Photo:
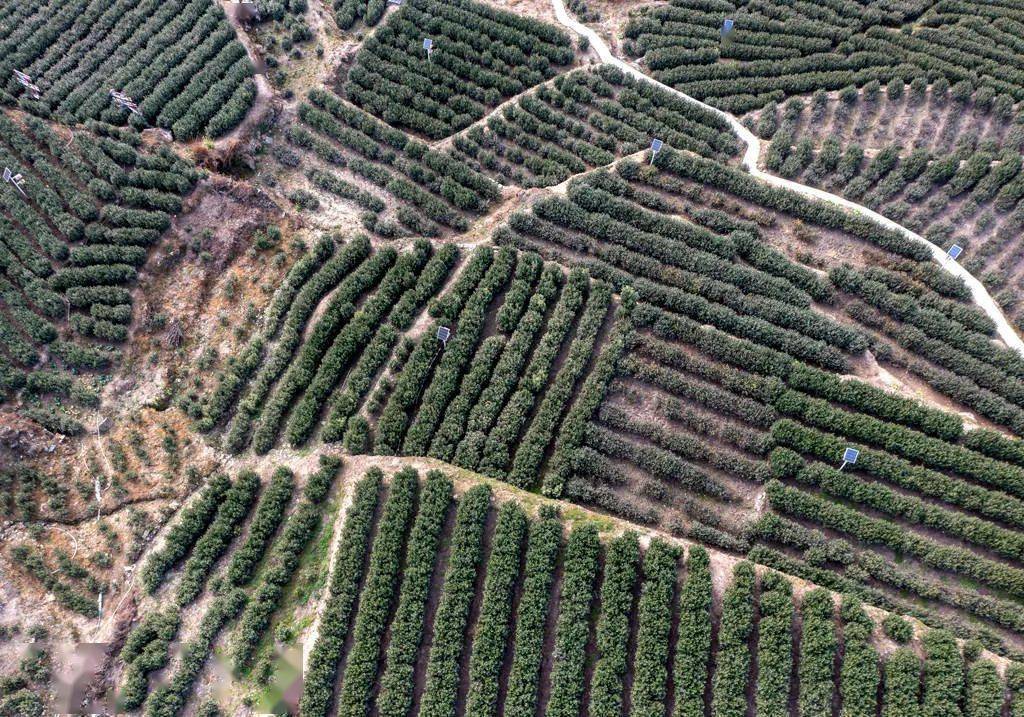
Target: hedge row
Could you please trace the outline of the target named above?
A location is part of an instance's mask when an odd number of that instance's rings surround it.
[[[471,255],[450,288],[442,296],[432,299],[428,307],[429,315],[438,320],[454,321],[471,295],[490,267],[496,257],[494,251],[491,247],[483,246],[477,248]]]
[[[590,633],[590,618],[599,566],[600,544],[596,528],[590,524],[585,524],[572,531],[567,541],[563,566],[563,574],[555,636],[554,652],[546,658],[550,666],[550,692],[545,714],[553,717],[578,717],[584,699],[585,671],[587,660],[586,648]]]
[[[690,344],[721,362],[741,368],[750,372],[768,376],[786,377],[795,361],[784,353],[750,340],[734,337],[716,328],[702,325],[689,318],[671,313],[645,302],[639,302],[633,314],[637,326],[649,328],[654,335],[660,338],[680,341]]]
[[[926,660],[924,674],[922,713],[928,717],[958,717],[961,713],[961,705],[964,692],[964,662],[956,641],[950,633],[944,630],[931,630],[922,639]]]
[[[149,674],[165,666],[170,658],[169,648],[180,627],[180,612],[172,608],[165,612],[154,612],[146,616],[129,634],[120,652],[120,659],[126,664],[122,675],[119,702],[124,709],[133,710],[142,705],[148,693],[148,678]]]
[[[799,714],[808,716],[829,713],[833,701],[835,656],[837,651],[837,641],[834,616],[834,605],[832,595],[826,590],[819,588],[805,594],[801,607],[801,639],[799,659]]]
[[[167,535],[162,548],[153,552],[141,572],[141,579],[144,589],[152,595],[162,583],[167,573],[185,557],[208,528],[214,519],[220,504],[231,486],[227,477],[219,473],[211,478],[198,497],[179,512],[178,519]]]
[[[520,378],[516,389],[503,408],[488,436],[477,464],[481,472],[496,478],[504,478],[506,469],[512,458],[513,447],[530,418],[539,394],[546,389],[551,372],[562,345],[570,335],[578,315],[584,304],[586,292],[589,288],[589,278],[584,271],[570,270],[566,286],[548,321],[544,331],[523,374]]]
[[[502,227],[495,234],[495,241],[532,249],[551,243],[565,246],[575,254],[569,263],[585,268],[595,277],[612,283],[620,288],[631,285],[644,300],[676,314],[681,314],[702,324],[710,324],[739,337],[749,339],[835,371],[847,372],[847,360],[840,349],[828,343],[854,348],[864,348],[863,337],[817,315],[812,311],[760,296],[744,294],[737,289],[692,275],[687,277],[640,253],[622,250],[578,236],[534,214],[518,213],[510,219],[510,229]],[[579,252],[591,253],[595,258],[577,258]],[[557,221],[568,220],[569,214],[562,212]]]
[[[154,691],[147,702],[145,710],[146,717],[176,717],[184,710],[193,686],[203,668],[221,630],[243,610],[248,599],[244,589],[236,588],[216,598],[201,620],[196,637],[184,646],[182,660],[170,682]]]
[[[561,293],[574,290],[567,285],[562,289],[563,276],[560,268],[555,265],[548,265],[544,269],[536,288],[530,297],[527,310],[515,320],[516,325],[509,337],[499,358],[492,371],[489,382],[476,399],[464,422],[466,433],[481,432],[485,434],[490,430],[525,369],[550,312],[554,312]]]
[[[910,649],[901,648],[888,657],[884,666],[884,678],[885,688],[883,700],[882,717],[918,717],[920,713],[921,661]]]
[[[497,105],[503,98],[515,95],[555,74],[554,65],[568,65],[574,55],[567,36],[553,27],[467,0],[454,5],[428,0],[417,0],[389,19],[361,48],[345,89],[349,99],[391,124],[423,133],[435,140],[450,134],[483,117],[487,106]],[[421,47],[422,38],[428,33],[436,42],[429,63]]]
[[[565,360],[552,383],[546,387],[544,396],[532,421],[520,440],[505,480],[521,488],[528,488],[533,486],[541,472],[545,454],[555,435],[573,392],[585,370],[594,350],[598,334],[606,318],[611,300],[611,288],[602,282],[592,282],[586,305],[576,329],[575,336]]]
[[[792,632],[794,613],[792,598],[792,587],[789,580],[776,573],[767,573],[762,577],[759,607],[756,698],[757,714],[766,717],[786,717],[789,713],[790,676],[793,664],[792,646]]]
[[[640,549],[637,534],[630,532],[608,543],[600,596],[601,610],[596,629],[596,647],[597,655],[590,687],[589,714],[595,717],[615,717],[621,714],[624,698],[624,682],[628,667],[628,643],[630,631],[630,619],[634,606],[634,587],[637,579],[640,559]]]
[[[699,545],[690,546],[686,564],[686,579],[680,591],[678,614],[677,635],[674,654],[673,679],[675,687],[675,705],[672,717],[701,717],[705,714],[704,699],[710,668],[712,637],[712,578],[707,550]]]
[[[657,447],[632,441],[616,433],[595,425],[589,425],[586,432],[586,444],[602,454],[632,463],[656,478],[679,486],[689,492],[694,492],[725,501],[733,500],[734,492],[713,475],[681,459],[673,453]]]
[[[1024,467],[1024,442],[1006,437],[995,431],[987,429],[977,429],[965,433],[962,442],[965,446],[977,452],[998,460]]]
[[[464,374],[458,392],[449,405],[440,424],[434,434],[427,454],[441,460],[451,461],[464,432],[467,415],[477,407],[482,393],[489,384],[492,374],[507,345],[506,336],[496,335],[485,338],[480,344],[472,359],[469,370]]]
[[[813,522],[848,535],[864,543],[881,545],[917,558],[927,566],[972,578],[993,587],[1015,595],[1024,595],[1024,571],[989,559],[985,559],[970,551],[956,546],[945,546],[934,540],[911,533],[888,521],[869,517],[855,510],[816,496],[783,486],[773,481],[768,484],[767,491],[772,507],[779,512]]]
[[[843,714],[852,717],[870,717],[876,714],[876,703],[880,677],[879,659],[871,643],[871,634],[874,628],[874,624],[864,611],[859,601],[853,598],[845,597],[841,606],[841,615],[843,622],[843,658],[841,667],[839,688],[843,706]]]
[[[474,172],[463,163],[442,152],[437,151],[401,132],[385,125],[366,113],[343,103],[336,97],[322,90],[313,90],[310,94],[310,100],[366,137],[402,152],[408,160],[408,164],[400,162],[394,164],[416,182],[426,186],[461,210],[480,211],[489,203],[500,198],[500,188],[493,182]],[[386,152],[382,159],[391,163]],[[359,141],[359,146],[369,148],[364,142]],[[377,157],[368,155],[371,160]]]
[[[302,554],[319,529],[321,521],[321,502],[327,493],[319,487],[325,482],[329,484],[340,469],[340,460],[326,455],[321,455],[319,469],[307,479],[307,497],[288,518],[278,539],[274,544],[260,583],[253,593],[240,620],[232,648],[232,658],[236,668],[243,669],[249,664],[278,606],[286,588],[298,567]],[[314,496],[308,489],[309,485],[317,486]]]
[[[98,617],[98,603],[92,597],[75,590],[73,586],[61,579],[56,571],[46,564],[40,552],[27,544],[20,544],[13,547],[10,554],[14,562],[18,564],[37,580],[42,583],[45,588],[54,595],[58,604],[67,609],[90,618]]]
[[[184,566],[176,597],[177,604],[182,608],[197,598],[215,563],[228,548],[235,537],[241,532],[242,524],[256,499],[260,486],[259,476],[255,472],[246,470],[241,472],[229,490],[223,494],[213,520],[202,536],[195,544]]]
[[[797,418],[806,424],[862,441],[936,469],[953,471],[1018,496],[1024,496],[1024,469],[996,461],[960,446],[936,439],[902,426],[860,414],[843,411],[820,399],[814,399],[789,390],[774,403],[781,414]]]
[[[358,269],[341,282],[280,380],[270,398],[261,408],[252,439],[254,452],[264,455],[274,444],[281,424],[293,402],[303,389],[312,388],[315,392],[312,403],[322,395],[325,387],[320,383],[309,385],[318,377],[317,370],[322,360],[326,372],[345,367],[358,347],[355,342],[360,330],[368,332],[365,321],[379,320],[381,314],[387,307],[385,300],[393,300],[406,284],[411,283],[410,269],[407,265],[398,269],[399,277],[397,281],[387,281],[397,258],[395,250],[385,249],[374,254]],[[376,286],[384,296],[373,295],[364,306],[363,320],[357,324],[356,300]],[[305,404],[297,415],[299,421],[310,420],[315,412],[312,404]],[[329,374],[322,381],[331,383]]]
[[[858,272],[845,265],[831,269],[829,276],[838,287],[863,299],[870,305],[910,327],[914,327],[927,336],[947,344],[950,348],[963,353],[995,368],[1019,381],[1024,374],[1024,359],[1012,349],[998,349],[992,342],[989,336],[978,333],[950,320],[947,316],[936,310],[922,307],[913,297],[891,290],[888,286],[864,277]]]
[[[234,586],[244,586],[252,579],[260,562],[283,519],[294,490],[294,475],[287,467],[277,467],[274,472],[262,496],[252,519],[244,542],[234,551],[226,573],[227,582]]]
[[[697,157],[686,155],[670,149],[658,153],[654,166],[700,183],[712,185],[761,206],[770,208],[827,228],[839,229],[898,254],[924,262],[930,258],[929,250],[894,231],[881,228],[874,222],[831,205],[808,199],[790,190],[777,188],[761,183],[737,170]]]
[[[424,632],[428,597],[440,536],[452,497],[452,481],[439,471],[431,471],[426,478],[416,519],[408,538],[406,559],[402,568],[402,581],[390,635],[385,663],[386,667],[381,677],[379,694],[376,700],[378,713],[385,717],[404,717],[412,706],[415,667]]]
[[[528,523],[525,515],[517,503],[509,502],[502,505],[499,511],[491,541],[491,550],[486,569],[486,574],[473,636],[470,662],[466,714],[476,717],[494,717],[498,712],[499,684],[507,643],[511,634],[515,593],[520,574],[524,540]]]
[[[377,436],[374,449],[376,453],[397,454],[406,431],[409,411],[419,404],[420,408],[416,417],[424,432],[432,431],[440,417],[440,410],[457,387],[456,382],[476,343],[483,327],[487,309],[500,289],[511,277],[515,260],[515,252],[503,248],[459,311],[456,323],[457,329],[450,346],[443,351],[436,369],[432,369],[437,349],[434,326],[414,350],[401,374],[377,424]],[[426,385],[430,377],[430,387]]]
[[[289,303],[277,341],[267,358],[254,377],[244,397],[238,404],[234,417],[228,427],[224,442],[229,452],[237,452],[243,449],[248,442],[252,423],[259,415],[274,384],[288,367],[295,352],[301,343],[305,326],[322,299],[370,255],[371,247],[368,237],[359,234],[326,261],[308,280],[302,283],[293,300]],[[270,326],[278,322],[268,320],[268,334]]]
[[[636,339],[636,353],[650,360],[696,376],[721,386],[731,392],[766,404],[774,401],[781,393],[784,387],[783,383],[774,377],[752,374],[740,369],[709,360],[704,356],[687,352],[677,345],[650,336],[642,335]]]
[[[430,450],[449,460],[455,455],[466,433],[487,432],[513,389],[534,346],[538,334],[543,328],[547,311],[557,297],[562,279],[561,271],[553,265],[545,268],[535,291],[530,295],[528,309],[514,320],[517,324],[506,341],[504,337],[485,340],[479,347],[470,369],[464,377],[458,393],[446,410],[443,420],[431,439]],[[517,286],[514,280],[498,313],[498,320],[500,325],[502,312],[508,307],[515,313]],[[530,254],[521,255],[517,273],[524,263],[531,266]],[[502,352],[490,360],[489,355],[499,344]]]
[[[392,310],[386,323],[380,327],[348,375],[343,391],[332,399],[329,413],[320,436],[326,443],[343,437],[348,420],[355,414],[378,373],[391,356],[392,349],[398,342],[400,333],[410,327],[416,314],[441,287],[458,258],[458,250],[456,246],[449,244],[438,249],[423,268],[415,286],[404,293]]]
[[[754,461],[730,451],[719,448],[714,450],[706,443],[656,422],[638,420],[628,410],[606,403],[599,411],[599,419],[602,424],[621,432],[641,437],[685,460],[703,462],[717,469],[741,479],[762,483],[770,478],[769,468],[762,461]]]
[[[587,233],[592,237],[615,243],[683,270],[707,278],[709,283],[718,282],[730,285],[719,287],[719,292],[738,304],[743,302],[741,294],[755,294],[785,302],[794,307],[808,307],[809,297],[786,281],[751,267],[735,263],[735,243],[732,237],[723,238],[698,225],[638,206],[635,201],[621,198],[581,180],[570,184],[567,201],[546,200],[534,207],[539,216]],[[708,288],[697,288],[703,294]]]
[[[315,373],[298,370],[295,375],[297,383],[305,387],[288,421],[286,434],[288,442],[294,447],[302,445],[307,441],[319,418],[325,403],[346,372],[405,293],[413,288],[430,255],[430,245],[424,241],[418,242],[413,252],[402,254],[384,277],[375,293],[369,297],[347,325],[337,333],[329,347],[323,352]],[[314,341],[315,332],[307,342],[307,347]],[[258,428],[253,441],[260,435]],[[288,374],[283,379],[287,387]],[[306,349],[299,356],[300,362]]]
[[[615,372],[618,362],[632,342],[632,322],[616,313],[618,320],[596,361],[593,369],[581,388],[576,401],[570,408],[563,422],[555,443],[549,470],[545,473],[542,488],[543,494],[549,497],[561,497],[572,469],[573,457],[584,441],[588,423],[605,396],[608,384]]]
[[[736,395],[730,391],[692,377],[673,369],[650,363],[630,356],[621,362],[620,370],[623,375],[654,386],[674,396],[706,407],[716,412],[737,418],[747,424],[761,428],[769,427],[778,419],[778,414],[771,406],[755,400]]]
[[[1002,528],[992,523],[946,509],[915,497],[902,494],[877,483],[865,482],[848,473],[817,463],[796,472],[795,479],[830,498],[845,502],[902,520],[905,524],[920,525],[944,535],[991,551],[995,554],[1019,562],[1024,554],[1024,538],[1019,532]],[[780,460],[785,449],[776,449]],[[776,464],[776,454],[772,453],[772,463]]]
[[[717,440],[743,451],[760,456],[765,455],[772,444],[772,434],[751,428],[731,424],[704,413],[674,398],[668,397],[658,397],[656,404],[658,411],[667,418],[684,426],[687,431],[703,437],[707,440]]]
[[[483,562],[483,532],[490,506],[491,493],[487,485],[478,485],[463,494],[459,501],[455,525],[450,542],[451,548],[441,596],[434,621],[432,642],[427,665],[426,682],[420,707],[421,717],[446,717],[454,712],[458,690],[460,669],[465,645],[471,606],[476,589],[477,572]]]
[[[399,582],[406,542],[415,513],[419,482],[415,469],[405,468],[396,473],[391,480],[388,500],[385,504],[371,552],[366,581],[361,595],[353,631],[353,640],[348,654],[337,707],[337,714],[347,716],[365,715],[368,710],[374,684],[380,669],[381,647],[383,637],[391,621],[394,598]],[[435,533],[443,516],[447,495],[432,491],[424,496],[420,511],[416,516],[416,527],[423,531],[420,521],[421,516]]]
[[[472,358],[484,332],[487,314],[499,291],[511,277],[512,265],[497,261],[462,311],[457,322],[457,330],[449,346],[445,347],[431,382],[425,391],[418,411],[409,428],[401,449],[407,455],[421,455],[426,452],[448,406],[449,402],[459,389],[459,383],[465,367]],[[535,328],[542,318],[534,316]]]
[[[540,519],[530,525],[520,599],[517,608],[512,661],[509,670],[503,710],[508,714],[535,714],[540,693],[541,668],[545,658],[544,649],[545,631],[562,534],[562,524],[556,513],[542,513]]]
[[[994,664],[988,660],[977,660],[967,669],[964,713],[966,717],[1001,717],[1004,698],[1003,686],[998,673]]]
[[[857,380],[845,380],[837,376],[800,363],[795,363],[785,379],[790,387],[808,394],[836,403],[840,403],[850,408],[877,418],[918,430],[931,436],[952,442],[964,435],[962,418],[957,414],[928,407],[916,401],[900,397]]]
[[[753,565],[742,561],[733,569],[733,579],[723,597],[722,614],[718,637],[718,650],[712,690],[712,709],[715,714],[724,717],[742,717],[747,711],[746,687],[751,660],[749,640],[753,632],[755,611],[754,594],[756,577]]]
[[[325,717],[329,709],[342,652],[356,608],[366,564],[383,475],[379,469],[373,468],[357,483],[351,505],[347,512],[331,574],[327,597],[320,619],[318,637],[312,648],[306,669],[299,709],[303,717]]]
[[[854,567],[858,580],[871,579],[925,599],[961,609],[1018,632],[1024,630],[1024,623],[1015,602],[979,594],[976,590],[954,588],[949,582],[920,577],[912,572],[895,565],[887,558],[868,551],[856,552],[846,540],[827,541],[821,532],[807,528],[773,514],[764,517],[756,523],[755,534],[762,539],[796,547],[806,552],[807,558],[817,564],[835,563]],[[843,591],[857,590],[874,604],[887,609],[911,610],[906,604],[897,605],[880,590],[865,592],[861,583],[845,578],[837,579],[837,573],[825,568],[808,568],[804,562],[781,557],[773,551],[763,551],[760,545],[752,550],[771,558],[769,563],[789,572]],[[918,611],[914,615],[926,619],[929,614]]]
[[[919,466],[885,452],[872,449],[853,443],[860,451],[856,470],[917,493],[978,513],[987,518],[1000,521],[1016,527],[1024,527],[1024,502],[1001,491],[987,489],[937,471]],[[788,419],[781,419],[772,426],[771,439],[777,444],[817,458],[823,461],[834,461],[850,443],[848,440],[804,426]]]
[[[652,717],[659,717],[665,713],[670,665],[670,636],[672,625],[674,593],[676,589],[679,549],[659,540],[653,540],[645,553],[643,564],[643,583],[636,613],[637,617],[636,646],[632,670],[633,676],[631,699],[631,714]]]

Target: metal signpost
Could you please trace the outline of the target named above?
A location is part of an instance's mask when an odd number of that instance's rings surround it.
[[[650,162],[653,166],[657,153],[663,148],[664,143],[661,139],[656,138],[652,140],[650,150],[651,148],[651,158]]]
[[[33,83],[31,77],[25,73],[15,69],[13,72],[19,83],[27,89],[32,98],[37,100],[41,98],[41,91],[39,87]]]
[[[11,184],[27,199],[27,195],[21,186],[23,179],[22,173],[13,173],[8,167],[4,167],[3,174],[3,182]]]
[[[448,327],[440,326],[437,330],[436,338],[440,341],[443,347],[446,347],[448,341],[451,335],[451,331]]]
[[[429,62],[431,54],[433,47],[433,42],[431,38],[423,38],[423,48],[426,53]]]
[[[963,251],[963,248],[957,244],[953,244],[949,249],[947,253],[948,256],[955,261],[959,257]]]
[[[110,89],[109,93],[115,104],[141,117],[143,116],[137,105],[130,96],[122,92],[112,89]]]
[[[856,463],[859,456],[859,450],[848,446],[844,451],[843,456],[843,462],[839,470],[842,470],[847,465],[853,465]]]

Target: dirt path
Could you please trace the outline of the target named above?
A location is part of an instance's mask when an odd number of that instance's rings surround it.
[[[1024,354],[1024,343],[982,283],[961,265],[947,258],[946,251],[914,232],[866,207],[823,190],[811,187],[764,172],[757,165],[761,150],[761,141],[734,116],[700,101],[672,87],[662,84],[612,53],[603,39],[593,30],[570,16],[562,0],[552,0],[557,20],[572,31],[587,38],[601,60],[638,79],[653,83],[690,103],[704,108],[727,122],[746,146],[742,163],[753,176],[774,186],[785,188],[810,198],[829,202],[861,215],[928,248],[934,258],[946,271],[962,279],[970,290],[974,300],[994,322],[999,336],[1010,347]]]
[[[335,523],[332,527],[332,535],[327,557],[328,573],[326,584],[329,585],[333,578],[333,569],[349,511],[355,495],[355,487],[358,481],[351,479],[353,474],[346,476],[350,480],[342,480],[340,489],[343,494]],[[303,674],[308,670],[308,662],[313,651],[312,648],[318,640],[321,620],[323,612],[329,598],[325,598],[318,605],[313,623],[306,638],[305,643],[310,648],[302,650],[303,666]]]
[[[216,149],[222,149],[232,142],[248,137],[254,129],[268,114],[274,94],[265,74],[261,69],[265,66],[250,37],[243,27],[236,11],[237,7],[225,0],[221,0],[221,4],[230,23],[235,30],[236,36],[245,49],[248,56],[256,71],[254,78],[256,86],[256,97],[250,110],[239,125],[215,141]]]

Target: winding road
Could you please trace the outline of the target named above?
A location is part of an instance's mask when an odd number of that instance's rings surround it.
[[[1024,355],[1024,342],[1002,312],[983,284],[961,265],[948,257],[945,250],[894,221],[864,206],[828,192],[764,172],[758,165],[761,149],[761,141],[733,115],[704,103],[674,88],[661,83],[613,54],[602,38],[593,30],[569,15],[562,0],[552,0],[556,18],[560,23],[588,40],[602,62],[610,64],[638,79],[652,83],[692,104],[703,108],[724,119],[746,145],[742,162],[751,175],[774,186],[785,188],[807,197],[832,203],[870,219],[915,241],[928,247],[936,261],[948,272],[963,279],[973,298],[995,324],[998,335],[1008,345]]]

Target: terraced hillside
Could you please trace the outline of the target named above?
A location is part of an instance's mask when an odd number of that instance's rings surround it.
[[[1021,407],[1012,390],[1020,357],[989,342],[991,327],[911,244],[778,193],[762,192],[742,175],[680,153],[668,152],[657,157],[654,169],[624,161],[612,173],[598,172],[570,184],[566,197],[541,200],[529,214],[515,214],[497,240],[580,266],[622,290],[628,313],[605,348],[594,375],[611,380],[605,399],[594,385],[589,423],[564,435],[577,441],[544,477],[545,493],[575,498],[640,522],[744,552],[764,539],[796,539],[759,518],[766,507],[820,529],[782,554],[753,553],[791,570],[813,571],[825,563],[850,576],[843,589],[872,588],[875,600],[890,605],[909,589],[936,605],[955,605],[991,621],[993,645],[1013,610],[999,587],[979,587],[1017,571],[1017,556],[979,537],[972,526],[1012,540],[1013,528],[958,492],[962,486],[978,499],[1012,502],[1014,466],[988,445],[1004,441],[990,430],[965,431],[962,419],[883,390],[886,383],[973,407],[977,414],[1012,431]],[[841,266],[826,275],[814,269],[817,233],[834,235],[839,228],[847,247],[861,243],[862,255],[847,251],[845,257],[867,263]],[[835,470],[845,446],[861,447],[870,458],[841,474]],[[814,489],[813,508],[794,502],[801,495],[770,480],[791,478]],[[944,572],[976,578],[968,590],[939,589]],[[765,244],[807,245],[805,267]],[[849,552],[802,554],[814,544],[842,537]],[[895,549],[904,565],[878,561],[872,573],[841,568],[889,555]],[[902,521],[887,540],[873,533],[879,515]],[[787,207],[763,229],[750,220],[767,208]],[[994,549],[999,553],[989,564],[978,560]]]
[[[810,716],[836,700],[847,714],[867,714],[921,704],[924,710],[966,707],[965,714],[997,714],[1004,703],[1016,708],[1020,673],[1007,671],[1008,691],[990,658],[961,647],[946,631],[920,631],[901,618],[884,617],[853,598],[838,600],[833,594],[694,545],[633,532],[586,514],[564,519],[553,505],[524,500],[526,494],[406,467],[390,474],[373,467],[363,475],[347,471],[344,523],[333,552],[323,608],[316,616],[296,713],[312,717],[329,714],[512,714],[643,713],[702,714],[709,707],[717,714],[788,714],[791,703]],[[226,650],[240,691],[254,690],[257,709],[279,710],[289,705],[273,678],[260,677],[282,669],[293,633],[278,605],[295,597],[283,583],[305,568],[338,461],[324,456],[316,472],[303,479],[279,467],[256,498],[261,478],[252,472],[215,480],[185,511],[144,568],[143,579],[153,606],[128,636],[121,651],[121,704],[128,709],[144,703],[145,715],[175,716],[201,701],[211,668],[210,651]],[[220,593],[198,610],[192,606],[218,553],[235,549],[217,578]],[[176,639],[186,640],[184,658],[167,658],[167,644]],[[232,539],[248,512],[254,512],[249,533]],[[252,574],[262,552],[267,554],[268,567]],[[152,676],[166,673],[166,685],[156,687]]]
[[[781,5],[759,1],[734,3],[729,0],[673,0],[670,4],[638,10],[624,29],[630,54],[639,57],[657,79],[726,110],[741,113],[793,95],[808,94],[818,89],[837,90],[849,85],[859,87],[875,80],[884,84],[896,76],[908,83],[918,76],[933,80],[943,76],[950,83],[967,82],[972,88],[985,86],[1016,101],[1024,97],[1024,83],[1017,34],[1024,16],[1018,6],[998,0],[968,3],[953,0],[909,2],[839,0],[824,5],[802,2]],[[732,31],[724,32],[724,20],[733,19]]]
[[[598,0],[569,4],[595,31],[567,17],[560,2],[320,0],[3,5],[0,165],[23,177],[0,186],[0,717],[91,711],[159,717],[234,714],[489,716],[504,715],[730,717],[1002,717],[1022,713],[1024,642],[1024,359],[1003,312],[1019,323],[1020,10],[1011,3],[686,0],[631,8]],[[960,259],[995,296],[924,240],[966,247]],[[139,101],[141,117],[113,109],[111,86]],[[40,84],[37,100],[14,77],[18,68]]]
[[[455,232],[465,232],[500,196],[498,185],[448,154],[439,152],[398,130],[392,128],[326,90],[314,90],[298,108],[299,124],[291,126],[287,133],[289,145],[276,148],[275,157],[282,166],[304,174],[308,188],[298,189],[290,197],[297,205],[314,210],[342,202],[355,208],[365,229],[385,238],[412,236],[438,237]]]
[[[453,143],[459,154],[500,181],[529,187],[559,184],[572,176],[646,149],[655,136],[675,147],[692,151],[704,156],[725,160],[736,154],[736,141],[724,121],[704,110],[697,109],[648,84],[636,82],[611,67],[602,66],[595,70],[583,70],[561,75],[504,107],[500,114],[454,137]]]
[[[548,79],[573,61],[574,51],[567,35],[552,25],[507,12],[498,11],[475,1],[409,0],[363,43],[344,84],[345,95],[354,103],[397,128],[408,129],[436,140],[481,119],[490,108]],[[433,47],[428,54],[423,41],[430,39]]]
[[[131,285],[164,231],[199,177],[194,168],[168,150],[144,150],[138,133],[99,123],[73,134],[24,113],[4,112],[0,117],[0,163],[22,176],[20,188],[7,184],[0,198],[0,263],[4,269],[0,281],[0,388],[7,401],[16,395],[29,403],[21,412],[53,431],[72,436],[84,429],[79,419],[58,407],[64,401],[87,409],[99,404],[97,377],[118,365],[118,346],[127,340],[133,318]]]
[[[1014,321],[1020,324],[1019,277],[1021,210],[1024,180],[1019,179],[1021,130],[1016,107],[1005,95],[997,102],[981,89],[971,97],[964,86],[933,85],[905,88],[900,79],[884,88],[867,86],[862,93],[830,100],[823,92],[814,97],[807,108],[800,99],[791,99],[781,111],[771,106],[757,114],[756,125],[773,139],[766,161],[771,169],[811,184],[823,186],[868,205],[946,248],[956,243],[966,251],[960,260],[985,283]]]
[[[388,248],[373,252],[368,240],[360,237],[338,248],[326,237],[289,274],[264,316],[262,332],[221,375],[212,394],[190,406],[204,431],[224,425],[223,446],[233,454],[246,449],[251,439],[254,452],[264,454],[280,441],[297,448],[318,437],[325,442],[341,441],[348,451],[435,457],[528,487],[534,485],[556,439],[570,400],[591,369],[591,358],[600,336],[607,332],[614,312],[610,287],[578,270],[567,273],[532,253],[482,248],[463,258],[451,244],[435,252],[425,241],[403,254]],[[436,338],[441,327],[454,331],[445,344]]]
[[[0,76],[4,77],[0,97],[7,105],[15,102],[32,113],[70,123],[92,119],[117,124],[154,125],[171,130],[177,139],[187,140],[201,135],[220,136],[239,123],[252,105],[256,94],[251,63],[219,4],[208,0],[135,1],[79,0],[63,2],[4,3],[0,35]],[[132,114],[113,103],[109,94],[113,88],[135,99],[141,114]],[[12,71],[26,72],[41,94],[38,98],[19,84]]]

